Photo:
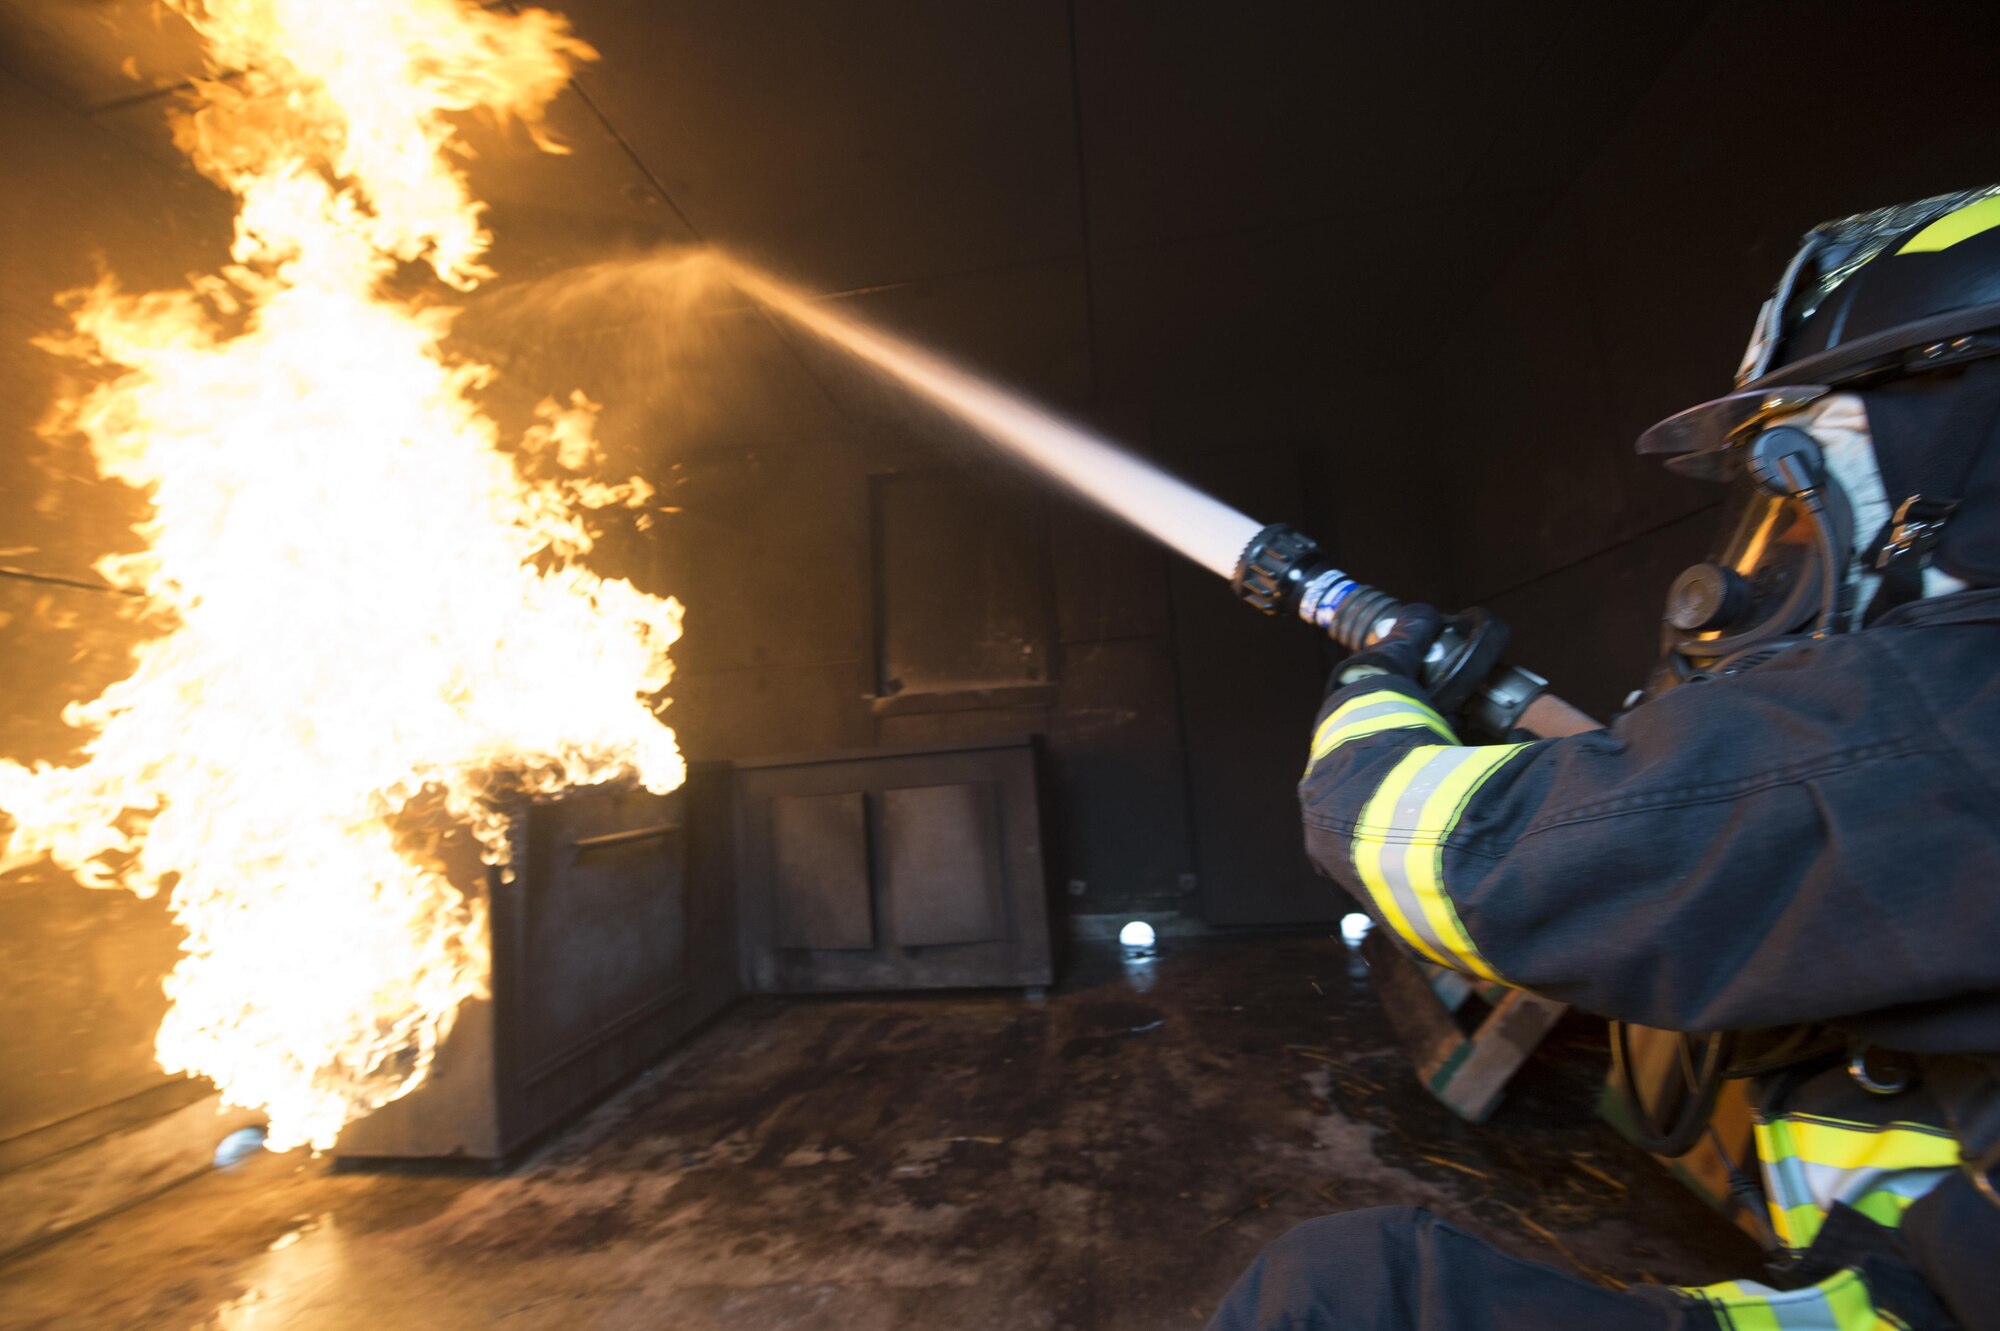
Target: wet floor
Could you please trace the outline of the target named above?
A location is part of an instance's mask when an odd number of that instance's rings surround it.
[[[1582,1018],[1561,1026],[1487,1126],[1463,1125],[1418,1089],[1352,956],[1338,938],[1168,941],[1157,959],[1127,966],[1112,948],[1075,958],[1071,980],[1039,1003],[1013,994],[745,1002],[695,1038],[683,1052],[506,1177],[343,1172],[303,1156],[259,1155],[0,1267],[0,1327],[577,1328],[1129,1331],[1198,1326],[1258,1247],[1294,1223],[1329,1211],[1383,1204],[1424,1204],[1513,1251],[1606,1281],[1692,1283],[1752,1272],[1756,1249],[1591,1115],[1604,1061],[1600,1035]]]

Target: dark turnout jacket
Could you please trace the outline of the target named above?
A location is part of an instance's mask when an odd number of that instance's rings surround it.
[[[1776,1230],[1801,1257],[1796,1290],[1740,1283],[1695,1294],[1724,1324],[1860,1326],[1945,1323],[1887,1272],[1914,1268],[1962,1326],[2000,1326],[2000,1203],[1975,1187],[1979,1157],[2000,1144],[2000,593],[1976,590],[1906,605],[1864,632],[1798,645],[1750,671],[1669,691],[1598,732],[1520,744],[1463,746],[1408,682],[1380,676],[1334,692],[1322,708],[1301,793],[1309,854],[1420,957],[1640,1024],[1703,1032],[1826,1023],[1858,1044],[1923,1056],[1917,1084],[1893,1097],[1862,1091],[1840,1066],[1796,1069],[1765,1084],[1757,1135]],[[1864,1319],[1857,1290],[1874,1291]]]

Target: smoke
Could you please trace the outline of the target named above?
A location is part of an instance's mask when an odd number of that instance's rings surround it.
[[[717,249],[679,250],[588,267],[496,295],[478,313],[471,335],[546,354],[562,346],[590,345],[600,368],[634,380],[606,388],[601,396],[628,401],[636,395],[658,401],[662,387],[680,380],[694,355],[713,355],[728,318],[741,316],[755,304],[813,334],[1051,481],[1227,578],[1261,524],[1040,405],[927,350],[914,346]]]

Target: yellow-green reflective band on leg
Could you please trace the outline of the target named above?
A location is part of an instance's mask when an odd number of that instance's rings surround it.
[[[1959,1163],[1960,1149],[1957,1139],[1946,1129],[1906,1122],[1866,1124],[1805,1115],[1787,1115],[1783,1118],[1798,1155],[1809,1164],[1843,1170],[1953,1167]]]
[[[1729,1331],[1899,1331],[1901,1322],[1877,1310],[1859,1271],[1850,1267],[1812,1286],[1782,1292],[1752,1281],[1733,1281],[1683,1291],[1707,1304]]]
[[[1754,1122],[1753,1131],[1759,1158],[1763,1161],[1767,1184],[1769,1213],[1777,1238],[1789,1248],[1802,1249],[1810,1245],[1818,1231],[1824,1212],[1813,1197],[1787,1121]]]
[[[1809,1116],[1787,1115],[1755,1123],[1756,1142],[1769,1187],[1771,1217],[1780,1239],[1794,1250],[1809,1247],[1834,1203],[1846,1203],[1886,1227],[1897,1227],[1907,1207],[1953,1173],[1960,1149],[1954,1136],[1941,1129],[1910,1123],[1866,1124]]]
[[[1437,963],[1496,981],[1502,980],[1470,938],[1443,883],[1443,841],[1453,831],[1476,790],[1503,764],[1527,745],[1465,747],[1427,745],[1411,750],[1389,773],[1362,811],[1351,843],[1356,873],[1385,921],[1416,950]]]
[[[1310,761],[1316,762],[1348,740],[1388,730],[1406,728],[1426,728],[1448,742],[1456,739],[1450,728],[1435,710],[1418,700],[1393,691],[1381,690],[1348,700],[1327,716],[1316,729],[1310,751]]]

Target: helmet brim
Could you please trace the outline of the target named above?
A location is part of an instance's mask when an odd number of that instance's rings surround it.
[[[1833,391],[1826,385],[1793,383],[1767,388],[1742,390],[1687,409],[1655,424],[1642,433],[1635,447],[1640,454],[1668,455],[1667,467],[1677,472],[1711,480],[1728,479],[1731,465],[1726,452],[1739,435],[1762,420],[1800,410]]]
[[[1786,364],[1728,395],[1691,407],[1654,425],[1641,434],[1636,447],[1641,454],[1667,455],[1670,470],[1704,479],[1725,480],[1732,474],[1733,462],[1727,450],[1742,433],[1763,420],[1801,409],[1833,391],[1945,368],[2000,354],[2000,302],[1961,309],[1899,326]]]

